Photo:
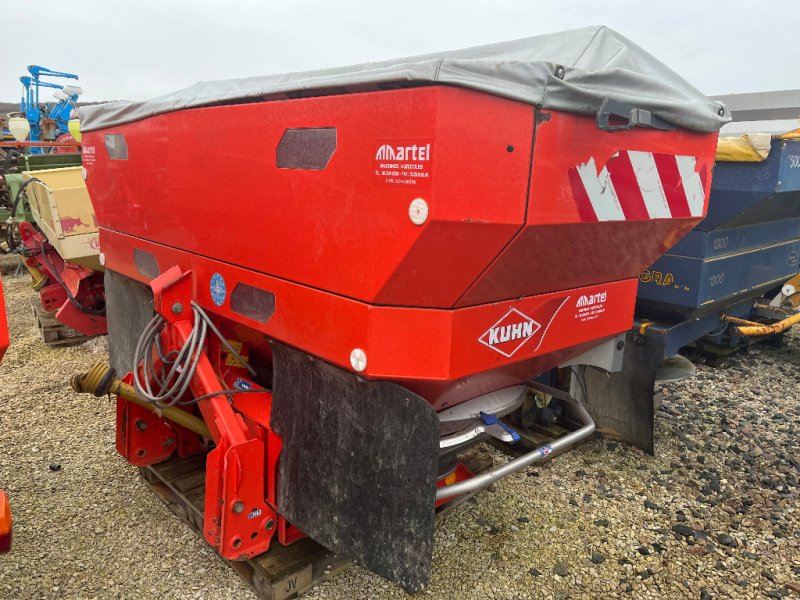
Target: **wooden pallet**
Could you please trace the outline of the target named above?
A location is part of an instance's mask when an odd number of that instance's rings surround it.
[[[224,559],[244,580],[261,600],[287,600],[298,597],[312,587],[333,577],[351,566],[350,561],[338,557],[308,537],[288,546],[282,546],[276,541],[266,553],[247,561],[231,561]],[[192,527],[197,534],[202,536],[205,493],[205,456],[198,456],[185,459],[176,458],[160,464],[140,469],[140,475],[169,508],[175,514]],[[473,449],[462,461],[474,473],[480,473],[492,468],[492,459],[488,453]],[[437,516],[442,516],[477,493],[473,492],[461,496],[437,509]]]
[[[33,315],[41,338],[45,345],[52,346],[69,346],[82,343],[90,338],[56,320],[55,313],[45,311],[39,296],[35,296],[30,302]]]

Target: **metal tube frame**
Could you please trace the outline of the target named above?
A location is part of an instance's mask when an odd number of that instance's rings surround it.
[[[753,337],[778,334],[789,329],[800,322],[800,312],[775,323],[769,324],[759,323],[724,315],[720,319],[735,324],[734,329],[741,335],[747,337]]]
[[[589,414],[580,402],[568,394],[550,387],[539,384],[532,384],[532,387],[537,387],[550,394],[569,403],[575,412],[575,416],[584,424],[577,430],[569,433],[548,444],[542,445],[531,452],[490,471],[455,484],[439,488],[436,493],[436,501],[485,488],[500,479],[534,464],[551,455],[565,450],[590,437],[595,432],[595,423]]]

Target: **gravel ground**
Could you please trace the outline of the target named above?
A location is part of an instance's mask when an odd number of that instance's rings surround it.
[[[800,596],[800,510],[797,506],[800,453],[796,427],[800,414],[800,331],[787,336],[783,349],[759,346],[732,358],[724,368],[699,367],[696,378],[668,386],[666,400],[656,419],[656,458],[599,437],[548,464],[508,478],[441,519],[437,529],[432,584],[421,597],[454,598],[752,598]],[[70,375],[101,359],[106,350],[103,338],[67,349],[47,349],[40,342],[27,305],[32,294],[25,279],[12,279],[12,259],[1,257],[13,344],[0,368],[0,482],[12,499],[15,529],[13,553],[0,557],[0,598],[255,598],[234,572],[156,498],[114,450],[113,404],[73,394],[66,383]],[[362,569],[354,568],[309,592],[309,599],[405,598],[403,591]],[[495,462],[507,460],[495,452]]]

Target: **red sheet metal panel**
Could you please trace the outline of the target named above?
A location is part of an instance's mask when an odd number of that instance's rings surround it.
[[[380,306],[372,305],[241,268],[195,254],[163,246],[101,228],[101,240],[107,268],[147,284],[150,278],[138,272],[132,259],[135,248],[157,256],[162,273],[172,265],[191,272],[195,300],[211,313],[350,370],[350,352],[360,347],[368,357],[364,377],[398,382],[427,399],[437,410],[495,389],[520,383],[579,354],[606,338],[628,329],[632,321],[637,281],[633,279],[454,310]],[[275,311],[264,324],[231,310],[230,295],[239,283],[271,292],[275,298]],[[222,300],[213,288],[223,281],[226,292]]]
[[[535,109],[526,105],[475,92],[441,87],[420,88],[179,111],[85,136],[84,145],[95,158],[85,161],[89,188],[102,226],[368,302],[413,306],[450,307],[524,223]],[[278,168],[276,154],[287,129],[317,129],[336,128],[336,149],[324,169]],[[128,150],[127,160],[108,160],[104,146],[104,134],[123,134]],[[426,200],[430,215],[423,226],[412,223],[408,208],[417,197]]]
[[[612,133],[598,129],[593,119],[569,114],[535,112],[531,106],[468,90],[432,86],[419,88],[185,110],[86,135],[88,185],[95,205],[107,268],[146,283],[153,275],[138,272],[133,255],[135,249],[153,254],[162,272],[174,265],[191,272],[195,298],[212,313],[351,370],[350,353],[357,348],[365,354],[364,377],[396,381],[424,397],[438,409],[504,386],[522,382],[631,327],[637,274],[702,218],[717,134],[637,129]],[[230,293],[240,282],[262,290],[274,297],[274,313],[262,323],[230,310]],[[676,217],[673,199],[682,194],[689,217]],[[111,154],[104,148],[105,134],[114,135]],[[121,143],[124,137],[125,157],[115,154]]]
[[[685,131],[662,131],[639,128],[611,133],[599,130],[593,118],[553,112],[541,115],[536,134],[526,226],[457,303],[460,307],[511,297],[635,277],[697,224],[705,214],[716,145],[716,134],[702,134]]]

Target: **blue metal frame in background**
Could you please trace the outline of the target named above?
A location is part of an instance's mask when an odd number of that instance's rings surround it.
[[[746,319],[754,316],[758,299],[798,273],[800,266],[800,141],[774,139],[768,157],[762,162],[716,162],[707,216],[697,227],[641,275],[637,300],[637,330],[665,341],[665,356],[676,354],[681,347],[703,338],[718,345],[735,346],[744,341],[720,319],[723,314]]]
[[[68,122],[72,111],[78,99],[78,94],[71,94],[65,99],[59,100],[49,110],[45,107],[43,111],[40,102],[39,91],[40,87],[62,90],[65,85],[42,80],[39,77],[52,77],[79,80],[78,76],[70,73],[54,71],[50,69],[36,65],[31,65],[26,68],[31,75],[19,77],[24,89],[20,105],[20,110],[28,121],[30,125],[30,141],[41,141],[42,130],[41,123],[43,118],[54,119],[56,129],[56,137],[68,132]],[[29,150],[33,154],[41,153],[43,149],[34,147]]]

